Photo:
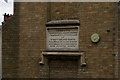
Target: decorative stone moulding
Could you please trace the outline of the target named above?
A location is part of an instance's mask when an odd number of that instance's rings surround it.
[[[47,22],[46,25],[46,47],[47,51],[57,51],[55,52],[60,51],[68,51],[66,52],[70,51],[68,52],[73,51],[79,51],[79,31],[80,21],[78,20],[52,20],[54,21]]]
[[[80,21],[78,20],[52,20],[54,21],[50,21],[46,23],[46,26],[57,26],[55,25],[59,26],[60,25],[61,26],[62,25],[66,26],[64,25],[80,25]]]
[[[75,56],[75,58],[76,56],[78,60],[79,59],[81,66],[86,66],[85,56],[85,52],[80,52],[79,47],[79,31],[80,21],[78,20],[55,20],[53,21],[47,22],[46,25],[46,51],[44,52],[42,52],[41,57],[41,61],[39,63],[42,65],[46,64],[44,63],[48,64],[46,62],[46,58],[49,59],[48,57],[51,56],[55,56],[53,57],[57,56],[59,57],[62,56],[71,57],[71,58]]]
[[[40,63],[39,61],[40,65],[44,65],[45,63],[45,55],[47,59],[48,56],[79,56],[80,58],[81,67],[82,66],[86,66],[86,61],[85,52],[42,52],[41,56],[41,60]]]

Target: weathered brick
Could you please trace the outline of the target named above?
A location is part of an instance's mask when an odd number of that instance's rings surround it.
[[[106,3],[93,2],[95,3],[84,2],[76,3],[72,2],[56,3],[16,3],[15,1],[15,12],[13,18],[12,18],[3,25],[3,39],[2,43],[3,43],[2,47],[3,61],[3,68],[3,73],[3,77],[10,78],[16,78],[14,77],[23,78],[47,78],[52,77],[56,78],[60,77],[79,78],[113,78],[117,77],[118,74],[115,73],[117,69],[116,64],[117,63],[115,54],[117,54],[117,42],[117,30],[118,26],[117,17],[116,15],[118,15],[116,7],[116,3],[104,2]],[[42,51],[46,51],[46,36],[45,30],[46,26],[45,25],[47,21],[56,20],[68,20],[70,19],[76,19],[80,20],[80,41],[79,45],[81,51],[85,51],[86,55],[86,59],[87,65],[86,67],[81,67],[78,59],[76,60],[69,59],[68,57],[63,57],[62,59],[56,60],[56,58],[53,60],[49,58],[46,58],[47,63],[44,65],[39,65],[39,61],[41,60],[41,56]],[[98,33],[100,36],[100,42],[96,44],[92,43],[90,39],[90,38],[93,33]],[[65,72],[67,74],[62,74],[61,71]],[[70,61],[65,61],[68,60]]]

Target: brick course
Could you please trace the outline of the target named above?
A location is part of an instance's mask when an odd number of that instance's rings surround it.
[[[21,78],[49,78],[51,73],[50,74],[49,70],[58,70],[58,72],[60,72],[57,65],[58,64],[60,64],[61,68],[64,64],[60,63],[61,60],[55,61],[51,61],[51,59],[46,59],[47,63],[44,65],[40,65],[39,62],[41,59],[41,55],[42,51],[46,51],[46,47],[45,26],[46,22],[53,20],[61,20],[72,19],[76,19],[80,20],[80,41],[79,45],[80,47],[80,51],[85,51],[86,55],[86,59],[87,65],[88,66],[84,67],[79,66],[80,63],[77,64],[75,60],[70,62],[74,64],[73,65],[69,64],[73,70],[70,75],[77,71],[76,78],[113,78],[117,77],[116,70],[116,59],[115,54],[117,54],[117,47],[116,43],[117,39],[117,24],[118,24],[116,15],[117,15],[116,3],[112,3],[108,2],[102,3],[97,2],[91,3],[86,2],[74,3],[70,2],[64,3],[16,3],[15,1],[15,14],[12,19],[11,19],[4,24],[3,29],[3,49],[2,47],[3,53],[3,77],[8,78],[12,78],[16,77]],[[90,39],[90,36],[94,33],[98,33],[100,36],[100,42],[96,44],[92,43]],[[52,73],[51,77],[57,77],[56,73]],[[59,77],[63,77],[68,74],[64,74],[66,75],[61,76]],[[75,65],[78,65],[76,70]],[[49,67],[52,65],[51,69]],[[48,61],[50,60],[51,62]]]

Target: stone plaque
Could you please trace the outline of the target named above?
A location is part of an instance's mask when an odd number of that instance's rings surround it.
[[[79,49],[79,26],[71,26],[67,27],[68,26],[64,27],[47,27],[46,30],[46,36],[47,44],[46,42],[47,46],[47,50],[52,51],[78,51]]]

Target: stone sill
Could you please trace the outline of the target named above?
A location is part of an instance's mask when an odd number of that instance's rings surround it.
[[[41,58],[40,65],[44,65],[45,64],[44,60],[45,56],[80,56],[80,60],[81,66],[86,66],[85,52],[42,52]]]

